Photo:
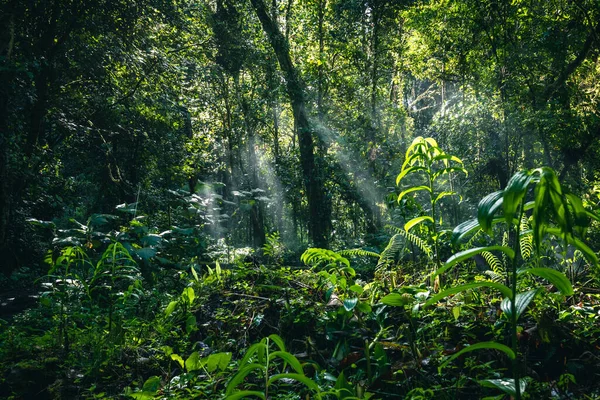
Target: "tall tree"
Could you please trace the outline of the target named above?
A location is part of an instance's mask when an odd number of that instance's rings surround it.
[[[263,0],[251,0],[252,5],[276,55],[281,69],[286,79],[286,88],[291,103],[295,121],[297,127],[303,177],[306,190],[309,209],[309,231],[314,245],[318,247],[327,247],[328,241],[327,227],[330,216],[325,214],[323,205],[325,201],[323,179],[321,173],[315,168],[314,143],[313,137],[314,128],[310,122],[305,101],[305,86],[298,71],[295,67],[290,56],[289,45],[287,39],[280,31],[276,22],[269,14]]]

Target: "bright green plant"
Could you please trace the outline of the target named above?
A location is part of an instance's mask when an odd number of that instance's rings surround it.
[[[279,381],[296,381],[302,384],[312,391],[317,399],[321,399],[321,391],[318,384],[304,374],[303,366],[294,355],[286,351],[283,340],[277,335],[273,334],[250,346],[238,366],[238,371],[231,379],[227,385],[225,394],[227,395],[226,400],[233,400],[251,397],[257,397],[264,400],[271,397],[273,384]],[[263,384],[256,384],[262,386],[262,390],[237,390],[253,372]],[[285,372],[290,368],[294,372]],[[276,350],[271,350],[274,343]]]
[[[414,177],[416,181],[398,195],[396,202],[400,203],[405,196],[417,192],[425,192],[428,197],[429,209],[427,214],[413,218],[405,223],[403,232],[398,230],[398,234],[403,234],[407,240],[417,244],[428,256],[433,256],[438,268],[440,264],[439,247],[440,243],[442,220],[439,211],[439,204],[445,197],[458,195],[453,189],[452,178],[451,174],[457,172],[468,174],[462,165],[462,161],[458,157],[447,154],[440,148],[435,140],[431,138],[416,137],[407,150],[405,158],[401,171],[396,179],[396,184],[399,185],[410,177]],[[424,223],[427,227],[428,237],[432,240],[433,246],[432,253],[428,246],[412,237],[410,230]],[[450,176],[449,184],[445,184],[443,179]]]
[[[511,347],[495,342],[478,343],[465,348],[446,360],[439,368],[440,370],[451,361],[465,353],[480,349],[493,349],[501,351],[513,360],[513,379],[498,379],[481,381],[482,385],[497,387],[518,400],[525,389],[525,383],[520,374],[517,340],[518,320],[537,293],[537,289],[518,292],[518,279],[528,276],[546,279],[565,295],[573,295],[573,289],[569,280],[561,271],[541,265],[540,251],[545,237],[552,236],[563,241],[565,250],[569,244],[578,249],[589,262],[597,266],[598,259],[594,252],[580,239],[589,223],[590,218],[598,219],[598,217],[585,209],[580,199],[562,188],[554,171],[546,166],[538,169],[521,171],[513,176],[505,189],[490,194],[479,202],[477,219],[468,221],[456,227],[453,233],[453,241],[456,245],[470,234],[481,230],[492,236],[496,224],[504,224],[508,237],[508,244],[471,248],[457,253],[450,257],[444,265],[435,272],[434,276],[441,274],[460,263],[478,254],[486,255],[495,252],[501,252],[510,260],[505,272],[508,285],[492,281],[480,281],[449,288],[434,296],[426,302],[425,306],[432,305],[449,296],[466,290],[487,287],[500,291],[504,298],[500,307],[510,321],[511,331]],[[531,237],[533,245],[534,255],[532,262],[525,262],[531,250],[528,244]],[[531,212],[531,229],[523,222]],[[533,201],[525,202],[533,186]]]

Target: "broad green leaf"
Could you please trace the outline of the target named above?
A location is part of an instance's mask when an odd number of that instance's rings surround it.
[[[185,287],[182,293],[182,298],[186,300],[190,306],[192,305],[196,297],[195,294],[194,289],[191,287]]]
[[[276,344],[280,350],[281,351],[285,351],[285,345],[283,340],[279,335],[275,334],[272,334],[267,337]]]
[[[407,299],[400,294],[398,293],[391,293],[381,298],[380,303],[391,306],[403,306],[407,304],[408,303],[408,299]]]
[[[368,313],[372,312],[372,307],[367,303],[363,301],[359,301],[356,308],[360,311],[364,313]]]
[[[298,360],[295,356],[287,352],[283,351],[276,351],[269,354],[269,361],[271,361],[275,358],[280,358],[288,364],[299,374],[304,374],[302,366]]]
[[[398,196],[397,202],[400,203],[401,199],[406,195],[413,192],[425,190],[431,193],[431,189],[427,186],[415,186],[401,192]]]
[[[428,221],[432,223],[434,223],[433,219],[429,216],[421,216],[412,219],[405,224],[404,228],[407,232],[408,231],[413,227],[418,224],[424,221]]]
[[[505,345],[495,342],[492,341],[488,342],[481,342],[464,348],[447,359],[438,367],[438,372],[441,374],[442,369],[453,360],[459,357],[463,354],[477,350],[484,349],[493,349],[501,351],[505,353],[510,358],[514,360],[516,356],[512,349]]]
[[[349,290],[358,294],[359,295],[363,293],[364,291],[363,287],[359,285],[356,284],[349,287]]]
[[[219,353],[211,354],[203,360],[209,373],[214,372],[218,367],[220,371],[224,371],[227,367],[232,357],[232,353],[228,352],[223,352]]]
[[[155,392],[159,389],[161,380],[160,381],[160,377],[156,376],[152,376],[146,380],[143,386],[142,391],[149,392]]]
[[[189,334],[193,333],[194,331],[198,329],[197,326],[197,321],[195,316],[194,315],[190,315],[186,320],[186,332]]]
[[[451,241],[454,246],[458,245],[466,235],[477,232],[481,228],[477,219],[473,219],[464,222],[455,227],[452,233]]]
[[[198,352],[193,352],[188,358],[185,362],[185,365],[187,372],[191,372],[197,370],[201,368],[200,358]]]
[[[396,185],[399,185],[400,182],[407,174],[419,171],[425,171],[426,173],[427,169],[425,167],[417,165],[416,165],[405,169],[403,169],[401,173],[397,176],[396,181]]]
[[[236,375],[230,380],[226,387],[226,395],[231,395],[237,386],[244,381],[247,376],[252,372],[256,370],[260,371],[264,373],[265,367],[260,364],[254,363],[247,365],[240,369]]]
[[[478,214],[477,219],[483,231],[491,235],[492,222],[494,218],[496,211],[502,206],[503,200],[503,191],[497,191],[489,194],[480,201],[478,205]]]
[[[407,155],[400,171],[404,171],[408,165],[413,165],[415,161],[420,159],[424,161],[424,153],[420,152],[415,153],[409,156],[407,151]]]
[[[420,138],[423,140],[427,143],[432,147],[439,147],[438,144],[435,139],[431,138],[432,137],[429,137],[425,138]]]
[[[259,355],[264,354],[264,353],[266,349],[266,344],[262,342],[258,343],[255,343],[249,347],[241,361],[240,360],[239,366],[243,366],[248,363],[249,363],[251,359],[254,355],[258,355],[259,362],[263,362],[262,357]]]
[[[479,288],[484,287],[489,287],[497,290],[507,297],[512,295],[511,289],[504,285],[499,283],[493,282],[484,281],[478,282],[470,283],[453,287],[442,291],[429,299],[422,307],[427,307],[434,304],[443,299],[449,296],[466,290]]]
[[[352,311],[356,306],[358,302],[358,298],[351,298],[349,299],[345,299],[343,302],[343,306],[346,311]]]
[[[508,224],[511,224],[522,201],[532,180],[530,172],[526,170],[518,172],[512,176],[504,190],[503,199],[503,208],[504,216]]]
[[[573,295],[574,292],[571,283],[564,273],[550,268],[545,268],[541,267],[539,268],[530,268],[524,269],[519,271],[520,274],[530,274],[535,275],[547,280],[555,286],[562,294],[567,295]]]
[[[455,156],[446,154],[441,154],[439,155],[434,157],[433,160],[433,161],[437,161],[441,160],[446,162],[445,166],[446,164],[447,166],[447,161],[454,161],[458,163],[463,164],[462,160],[459,158]]]
[[[168,316],[172,314],[176,307],[178,303],[177,301],[171,301],[168,305],[165,310],[165,315]]]
[[[182,357],[177,354],[171,354],[170,356],[172,360],[177,361],[182,369],[183,367],[184,369],[184,361]]]
[[[478,381],[479,384],[485,387],[493,388],[497,388],[501,390],[510,396],[516,396],[516,387],[514,379],[508,378],[502,379],[489,379]],[[520,392],[524,393],[526,389],[526,383],[527,383],[524,379],[520,379]]]
[[[316,391],[317,393],[320,392],[319,386],[312,380],[303,374],[285,373],[277,374],[270,377],[267,383],[270,386],[274,382],[278,380],[285,379],[290,379],[295,380],[302,383],[310,389]]]
[[[510,259],[514,258],[514,252],[511,248],[504,246],[487,246],[485,247],[479,247],[466,250],[455,254],[447,260],[445,264],[434,273],[434,277],[438,275],[443,273],[457,264],[485,251],[491,252],[492,251],[501,251],[505,253]]]
[[[264,393],[256,391],[240,391],[227,396],[224,400],[235,400],[244,399],[250,396],[253,396],[258,397],[264,400],[266,399]]]
[[[526,309],[529,304],[533,299],[537,293],[537,289],[536,289],[525,292],[516,294],[516,304],[517,320]],[[511,300],[509,297],[505,297],[501,303],[501,308],[504,313],[510,318],[512,314],[511,304]]]

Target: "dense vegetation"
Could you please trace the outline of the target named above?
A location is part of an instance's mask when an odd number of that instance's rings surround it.
[[[543,0],[207,0],[203,1],[125,0],[0,0],[0,397],[12,399],[132,398],[215,399],[505,399],[600,399],[600,155],[600,6],[597,1]]]

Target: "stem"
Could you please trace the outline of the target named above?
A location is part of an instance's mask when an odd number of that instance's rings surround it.
[[[367,374],[367,378],[369,385],[371,384],[372,380],[371,357],[370,359],[370,347],[368,339],[366,340],[365,341],[365,354]]]
[[[517,269],[518,259],[520,252],[520,239],[519,235],[520,231],[520,222],[522,219],[524,210],[522,204],[519,210],[519,214],[518,222],[515,226],[514,249],[515,253],[512,264],[512,271],[511,288],[512,292],[511,307],[512,349],[515,354],[515,358],[513,361],[513,373],[515,385],[515,400],[520,400],[521,396],[518,352],[517,333],[518,328],[517,321],[516,299],[517,291]]]

